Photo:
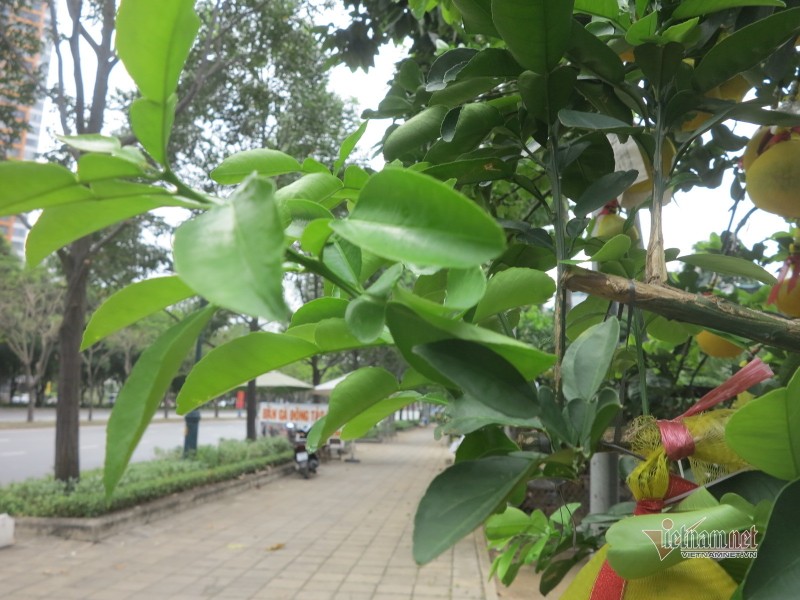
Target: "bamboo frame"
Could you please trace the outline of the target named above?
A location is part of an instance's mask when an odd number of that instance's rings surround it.
[[[583,292],[609,300],[638,307],[665,317],[741,336],[757,342],[795,352],[800,352],[800,320],[795,321],[778,315],[745,308],[719,297],[694,294],[666,286],[648,284],[573,266],[567,269],[562,278],[562,284],[570,290]]]

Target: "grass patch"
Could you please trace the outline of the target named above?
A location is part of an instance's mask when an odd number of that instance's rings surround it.
[[[47,517],[93,517],[133,506],[198,486],[234,478],[243,474],[259,471],[270,465],[285,463],[293,458],[293,449],[286,438],[261,438],[254,442],[227,440],[221,440],[218,446],[199,446],[194,458],[183,460],[180,449],[159,452],[156,460],[131,464],[119,484],[109,504],[106,503],[102,479],[102,468],[82,473],[80,481],[71,486],[52,477],[33,479],[0,487],[0,513],[6,512],[14,516]]]

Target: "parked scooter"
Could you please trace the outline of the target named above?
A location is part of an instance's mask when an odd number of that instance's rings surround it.
[[[308,426],[297,427],[292,423],[287,423],[286,427],[289,440],[294,444],[294,451],[295,465],[297,469],[304,478],[308,479],[311,474],[315,474],[320,463],[318,455],[314,452],[308,453],[306,445],[307,435],[309,430]]]

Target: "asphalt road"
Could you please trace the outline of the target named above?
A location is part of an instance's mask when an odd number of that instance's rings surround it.
[[[43,428],[0,429],[0,485],[52,473],[54,464],[55,430],[51,425]],[[159,423],[156,418],[146,432],[133,456],[133,462],[154,459],[156,448],[166,449],[183,446],[184,426],[182,422]],[[106,429],[104,425],[81,426],[80,433],[80,465],[82,470],[101,467],[104,459]],[[245,439],[245,419],[215,419],[203,418],[200,423],[198,444],[216,444],[221,438]]]

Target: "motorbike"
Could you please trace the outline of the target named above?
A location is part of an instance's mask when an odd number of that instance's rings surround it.
[[[290,441],[293,443],[294,449],[295,466],[298,471],[304,478],[308,479],[311,474],[316,474],[320,461],[316,452],[308,452],[306,445],[308,431],[309,427],[296,427],[291,422],[286,426]]]

